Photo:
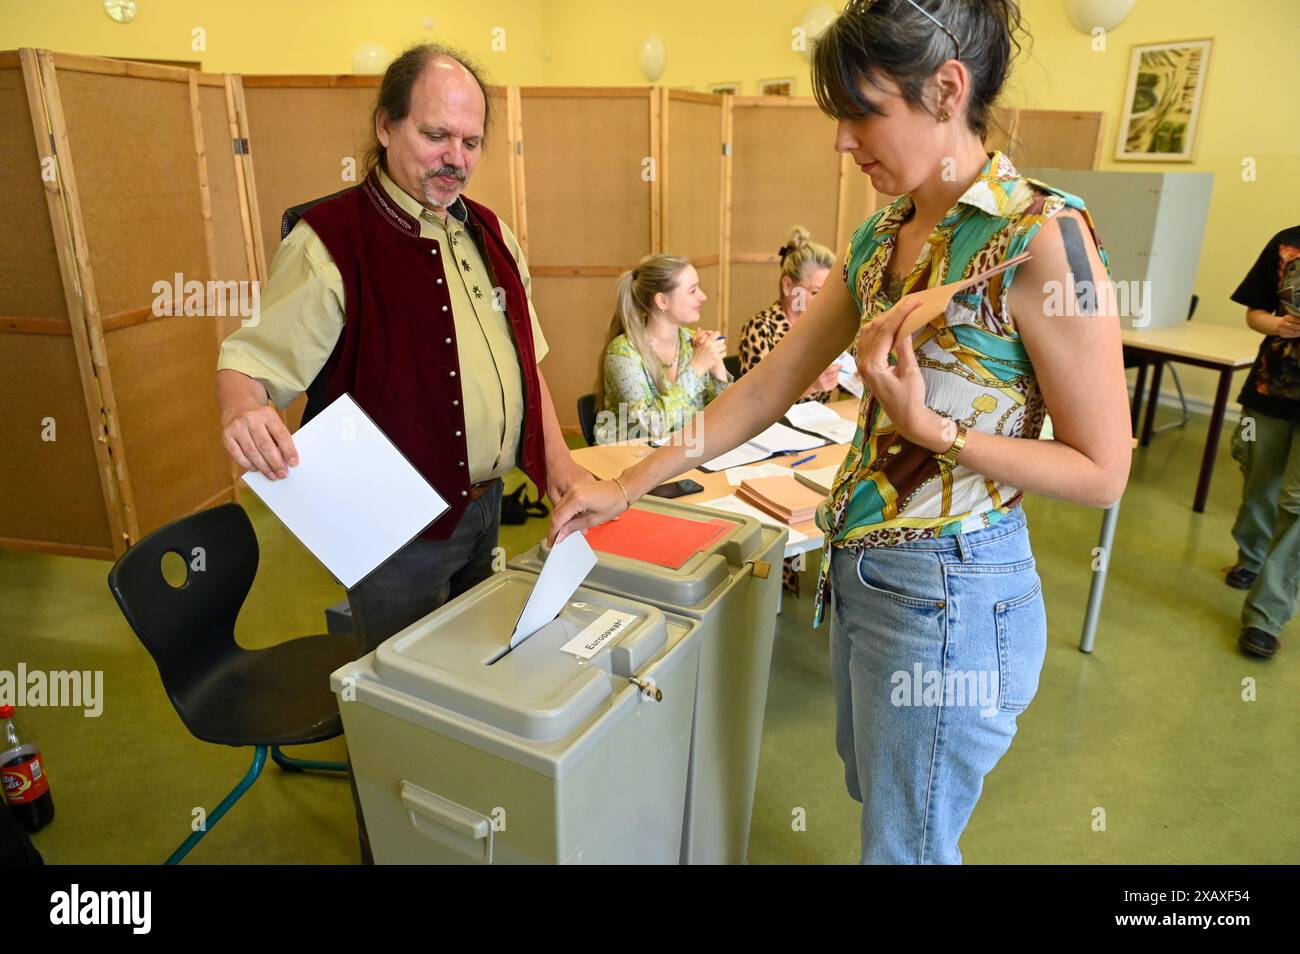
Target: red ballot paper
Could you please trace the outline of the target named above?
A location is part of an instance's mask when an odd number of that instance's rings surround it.
[[[723,518],[699,521],[633,508],[612,521],[585,531],[587,542],[597,552],[634,559],[668,568],[679,569],[694,555],[724,537],[736,524]]]

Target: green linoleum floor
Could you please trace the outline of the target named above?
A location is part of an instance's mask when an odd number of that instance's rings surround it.
[[[1076,651],[1101,512],[1033,497],[1026,504],[1048,610],[1050,644],[1038,694],[1009,753],[991,775],[961,844],[967,863],[1300,863],[1300,820],[1295,811],[1300,775],[1300,623],[1286,629],[1283,650],[1269,663],[1242,657],[1235,648],[1242,594],[1223,585],[1221,571],[1236,555],[1229,533],[1241,482],[1235,464],[1222,447],[1206,514],[1194,515],[1190,506],[1207,420],[1195,417],[1187,429],[1163,433],[1137,455],[1121,514],[1096,651],[1089,657]],[[212,808],[246,770],[251,753],[199,743],[188,735],[165,697],[152,663],[127,626],[106,588],[106,562],[0,552],[0,668],[103,670],[104,714],[86,719],[79,710],[44,708],[21,713],[44,749],[57,810],[55,822],[33,838],[48,862],[59,863],[148,863],[162,861],[187,834],[194,806]],[[849,863],[857,858],[857,806],[847,796],[835,747],[825,630],[810,630],[811,598],[787,599],[778,624],[750,846],[752,863]],[[354,813],[346,779],[284,774],[269,763],[260,780],[189,856],[192,863],[350,863],[356,858]],[[248,500],[262,549],[260,572],[240,618],[236,637],[251,648],[323,629],[323,608],[342,598],[342,590],[257,502]],[[535,520],[502,530],[502,544],[511,556],[540,539],[546,523]],[[292,751],[302,757],[342,759],[344,744],[339,740]],[[1242,701],[1243,679],[1255,679],[1257,702]],[[791,828],[796,808],[806,815],[806,831]],[[1106,831],[1093,831],[1098,810],[1104,811]]]

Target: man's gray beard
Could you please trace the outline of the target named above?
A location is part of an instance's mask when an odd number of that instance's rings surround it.
[[[447,209],[458,200],[464,188],[464,181],[459,183],[455,194],[450,200],[443,200],[435,197],[431,190],[431,179],[424,179],[422,182],[422,193],[427,202],[433,207],[445,210]]]

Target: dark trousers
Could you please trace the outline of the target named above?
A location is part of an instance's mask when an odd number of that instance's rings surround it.
[[[501,480],[468,507],[450,538],[437,542],[418,537],[347,592],[355,631],[359,645],[359,657],[374,651],[382,642],[492,575],[499,528],[503,485]],[[373,861],[355,780],[350,774],[363,865]]]

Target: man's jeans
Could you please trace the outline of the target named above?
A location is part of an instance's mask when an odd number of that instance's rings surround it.
[[[347,592],[355,631],[359,644],[359,657],[370,653],[390,637],[491,576],[499,529],[503,483],[499,481],[468,507],[450,538],[437,542],[418,537]],[[355,780],[351,780],[363,864],[373,863]]]

